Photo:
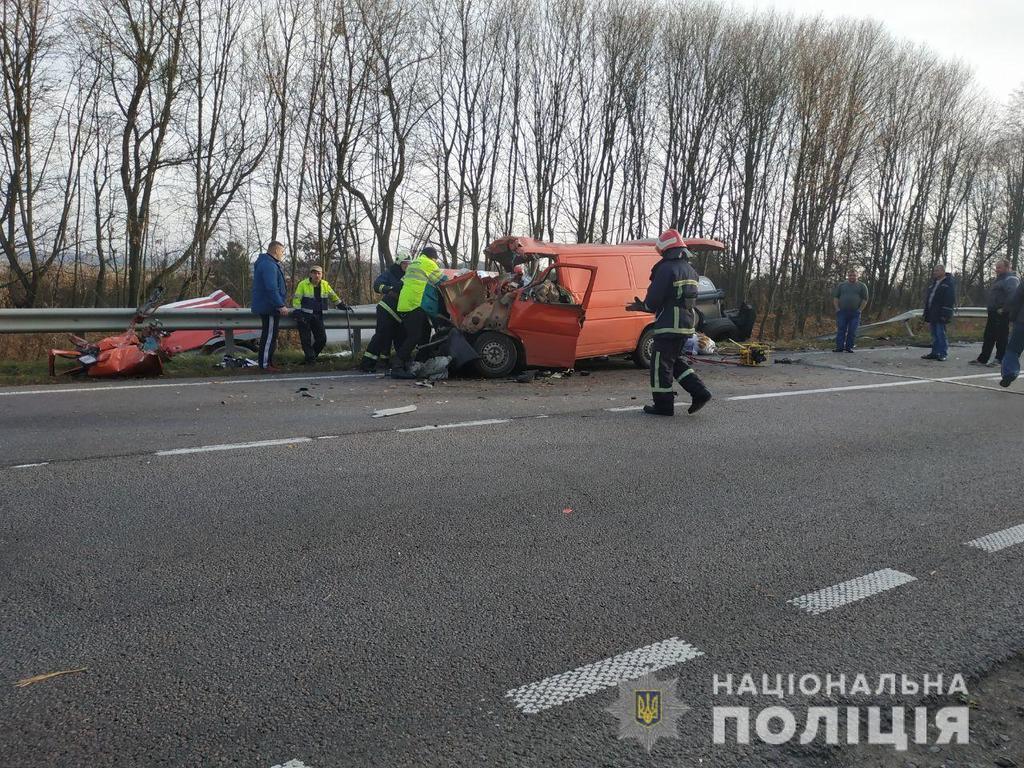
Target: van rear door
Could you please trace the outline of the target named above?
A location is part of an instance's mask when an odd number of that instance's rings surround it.
[[[512,304],[507,326],[508,332],[520,339],[526,354],[526,365],[569,369],[575,364],[577,343],[585,318],[585,311],[592,293],[597,267],[584,265],[555,264],[547,268],[529,285],[519,290]],[[582,300],[578,302],[571,292],[562,287],[558,278],[558,270],[587,270],[589,279]]]

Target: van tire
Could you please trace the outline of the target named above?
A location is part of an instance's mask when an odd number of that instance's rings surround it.
[[[638,368],[649,369],[650,365],[654,335],[653,326],[645,329],[640,338],[636,348],[631,355],[633,362]]]
[[[485,378],[501,378],[512,374],[519,364],[520,355],[515,341],[510,337],[502,333],[491,331],[487,331],[478,335],[473,341],[473,346],[480,357],[474,364],[478,373]]]

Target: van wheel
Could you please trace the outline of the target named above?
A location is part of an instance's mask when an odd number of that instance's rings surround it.
[[[638,368],[649,369],[651,361],[654,337],[653,328],[647,328],[642,334],[638,343],[637,347],[632,354],[632,359],[634,363]]]
[[[480,357],[474,364],[479,374],[487,378],[499,378],[510,375],[515,369],[519,361],[518,349],[513,339],[502,333],[487,331],[477,336],[473,343],[474,348]]]

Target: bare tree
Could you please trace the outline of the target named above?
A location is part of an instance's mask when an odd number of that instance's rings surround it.
[[[0,6],[0,83],[4,101],[3,121],[0,125],[0,150],[2,154],[4,198],[0,214],[0,244],[20,291],[12,295],[17,306],[34,306],[39,298],[42,281],[65,249],[80,179],[79,171],[88,140],[83,118],[96,91],[96,80],[78,71],[61,91],[55,74],[47,65],[57,55],[54,11],[48,0],[5,0]]]

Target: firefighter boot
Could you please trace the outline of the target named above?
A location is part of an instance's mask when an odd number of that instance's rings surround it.
[[[648,414],[666,416],[674,416],[674,393],[653,393],[654,405],[644,405],[643,411]]]
[[[712,395],[700,379],[695,374],[691,374],[681,379],[679,383],[691,398],[691,403],[688,409],[688,413],[692,415],[696,413],[702,408],[712,399]]]

